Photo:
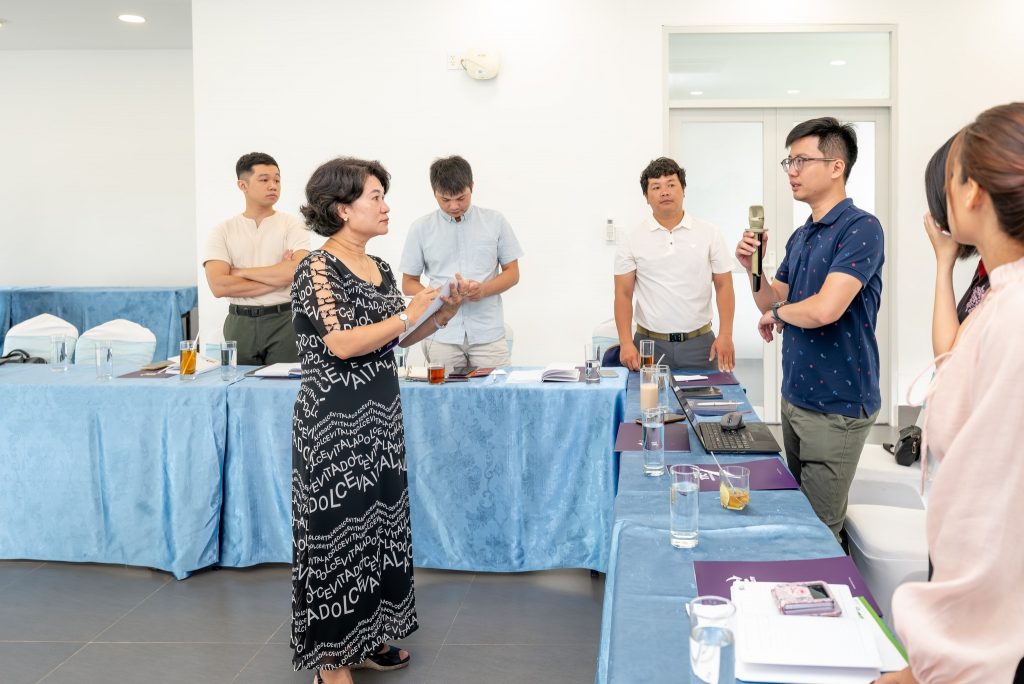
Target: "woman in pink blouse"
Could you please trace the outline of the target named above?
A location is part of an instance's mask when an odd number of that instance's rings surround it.
[[[932,486],[927,515],[928,548],[934,571],[929,582],[906,583],[894,593],[893,612],[898,633],[908,650],[910,667],[877,680],[883,684],[1006,683],[1024,681],[1024,446],[1024,422],[1019,419],[1024,402],[1024,352],[1020,351],[1024,328],[1024,102],[988,109],[957,135],[949,155],[946,180],[949,227],[955,241],[976,246],[989,272],[990,291],[961,330],[954,350],[937,358],[937,370],[929,394],[924,422],[924,441],[941,466]]]

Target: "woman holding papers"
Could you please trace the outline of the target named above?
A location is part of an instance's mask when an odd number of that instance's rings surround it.
[[[440,309],[430,305],[440,295],[435,288],[419,292],[406,306],[388,263],[365,252],[369,239],[388,233],[388,173],[378,162],[343,158],[325,163],[313,173],[306,187],[307,204],[301,209],[309,228],[329,240],[299,263],[291,290],[293,317],[300,350],[303,374],[293,419],[293,548],[292,641],[294,669],[316,669],[315,682],[352,682],[350,669],[364,667],[386,671],[407,666],[410,655],[387,642],[407,636],[418,628],[414,601],[409,509],[401,404],[392,348],[397,344],[410,345],[445,326],[461,305],[461,281],[456,281]]]
[[[953,351],[936,359],[937,371],[929,392],[923,427],[926,446],[942,464],[932,486],[927,515],[927,538],[933,573],[928,583],[906,583],[895,592],[892,606],[896,628],[908,651],[910,668],[880,678],[881,683],[988,683],[1024,681],[1024,612],[1020,595],[1024,566],[1024,464],[1020,451],[1024,432],[1018,413],[1024,402],[1024,356],[1019,349],[1024,326],[1024,102],[988,109],[956,136],[948,156],[946,183],[951,234],[957,242],[976,246],[989,271],[990,290],[961,331]]]

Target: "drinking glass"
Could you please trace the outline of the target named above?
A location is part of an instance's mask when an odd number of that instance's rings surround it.
[[[442,384],[445,380],[445,369],[444,364],[432,363],[428,365],[428,380],[429,384]]]
[[[601,378],[601,350],[599,346],[591,344],[585,344],[584,358],[585,362],[584,367],[584,379],[587,384],[599,383]]]
[[[723,507],[730,510],[743,510],[749,502],[750,497],[749,480],[750,471],[747,467],[735,465],[730,465],[721,467],[720,494],[720,501]]]
[[[395,362],[395,366],[400,376],[404,376],[401,370],[405,368],[408,349],[397,345],[393,349],[393,354]]]
[[[669,467],[670,480],[670,543],[677,548],[693,548],[698,544],[699,524],[699,513],[698,498],[700,483],[700,472],[696,465],[676,464]]]
[[[96,375],[98,380],[109,380],[113,378],[113,367],[112,346],[110,341],[97,341],[94,349],[96,369]]]
[[[641,410],[652,408],[657,408],[659,404],[658,379],[656,366],[645,366],[641,368],[640,397],[640,406]]]
[[[664,415],[660,408],[654,407],[641,410],[642,418],[642,443],[644,472],[645,476],[658,477],[664,475]]]
[[[654,340],[641,340],[640,345],[640,357],[641,367],[648,366],[654,366]]]
[[[196,377],[197,355],[196,340],[184,340],[180,342],[179,374],[179,378],[184,381],[193,381]]]
[[[68,348],[68,343],[67,336],[63,335],[51,335],[51,354],[50,358],[51,370],[56,371],[66,371],[69,369]]]
[[[658,390],[658,405],[663,409],[665,413],[670,413],[670,406],[674,403],[674,396],[671,389],[671,375],[670,367],[665,364],[655,365]]]
[[[237,341],[226,341],[221,342],[219,347],[221,367],[221,380],[228,381],[234,380],[237,376]]]
[[[735,684],[735,643],[734,634],[735,606],[726,598],[715,596],[703,596],[692,599],[687,605],[690,621],[690,635],[689,644],[691,671],[695,681],[710,684]]]

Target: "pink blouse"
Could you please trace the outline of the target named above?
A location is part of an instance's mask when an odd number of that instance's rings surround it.
[[[1024,410],[1024,263],[1022,259],[991,271],[989,292],[963,330],[953,351],[940,363],[931,387],[923,427],[926,444],[941,465],[932,485],[927,514],[927,541],[934,572],[931,582],[904,583],[894,594],[893,607],[896,629],[907,648],[913,673],[921,684],[1011,682],[1024,653]]]

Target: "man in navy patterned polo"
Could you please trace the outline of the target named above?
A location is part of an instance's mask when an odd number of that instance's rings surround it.
[[[881,276],[884,257],[883,230],[876,217],[856,207],[846,195],[846,181],[857,157],[857,141],[853,126],[827,116],[798,124],[786,138],[789,155],[782,163],[795,199],[811,205],[811,217],[791,235],[774,281],[766,283],[752,296],[763,315],[757,326],[764,341],[772,342],[774,331],[783,335],[782,429],[788,464],[816,513],[838,538],[846,515],[848,493],[864,443],[880,408],[879,355],[875,331],[882,290]],[[736,248],[737,259],[749,271],[758,239],[748,231]]]

